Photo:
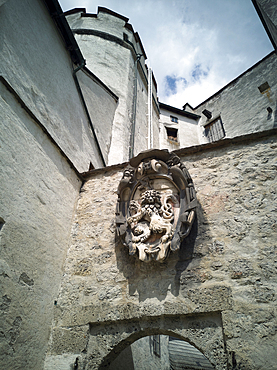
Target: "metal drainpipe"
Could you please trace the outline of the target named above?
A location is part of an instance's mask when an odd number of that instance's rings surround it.
[[[148,73],[148,149],[152,149],[153,147],[153,133],[152,114],[152,70],[149,66]]]
[[[134,155],[134,144],[135,134],[136,118],[136,114],[137,94],[137,87],[138,67],[138,62],[143,55],[144,54],[136,54],[135,67],[134,87],[133,96],[133,109],[132,122],[130,139],[129,152],[129,159],[131,159]]]
[[[80,65],[75,69],[73,71],[73,77],[77,87],[77,90],[81,99],[90,125],[96,144],[99,154],[103,163],[103,166],[106,167],[105,159],[104,158],[95,132],[86,103],[77,77],[76,74],[77,72],[85,66],[85,61],[83,61],[81,65]]]
[[[136,68],[139,63],[141,65],[141,69],[144,77],[147,82],[147,84],[149,83],[149,79],[146,75],[144,71],[140,61],[140,57],[144,55],[138,54],[137,53],[135,47],[133,43],[127,39],[124,39],[125,42],[129,44],[132,48],[136,56],[140,55],[140,56],[136,61],[135,63],[137,64],[136,66]],[[130,139],[129,156],[130,159],[133,155],[133,151],[131,141]],[[153,94],[152,94],[155,105],[159,113],[160,113],[160,111],[159,106],[158,106],[154,97]],[[132,138],[133,144],[134,146],[134,138]],[[153,145],[153,136],[152,135],[152,145]],[[151,103],[151,107],[152,109],[152,105]],[[151,82],[152,84],[152,79]],[[152,133],[152,134],[153,135],[153,131]],[[152,129],[153,130],[153,126]],[[137,94],[137,91],[136,92]]]

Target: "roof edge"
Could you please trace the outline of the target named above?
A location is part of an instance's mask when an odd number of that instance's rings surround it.
[[[66,16],[77,13],[86,13],[86,8],[74,8],[70,10],[64,12],[63,14]]]
[[[160,109],[164,109],[172,112],[192,119],[197,120],[201,117],[200,116],[190,112],[186,111],[183,110],[175,107],[173,107],[169,105],[159,102],[159,105]]]
[[[195,107],[192,109],[194,110],[198,109],[200,106],[204,104],[212,98],[218,95],[219,94],[228,87],[234,83],[238,80],[244,75],[249,72],[256,67],[265,60],[270,57],[274,54],[276,54],[275,50],[274,50],[271,52],[263,58],[250,67],[245,71],[239,75],[239,76],[232,80],[227,84],[215,93],[208,98],[206,99]]]
[[[277,46],[275,41],[269,28],[267,23],[266,18],[272,23],[273,23],[271,20],[264,11],[260,4],[259,4],[257,0],[252,0],[252,3],[260,19],[267,34],[276,52],[277,52]],[[273,25],[275,28],[277,27],[273,24]]]
[[[118,18],[121,19],[127,23],[129,20],[130,19],[126,17],[107,8],[100,6],[98,8],[98,15],[100,11],[101,12],[109,14]]]
[[[208,149],[214,149],[223,147],[242,143],[249,144],[250,142],[254,142],[261,139],[277,135],[277,128],[273,128],[268,130],[260,131],[243,135],[237,136],[230,138],[225,138],[214,142],[197,145],[178,149],[173,151],[173,152],[179,156],[196,153],[199,152],[203,152]]]
[[[204,153],[207,149],[211,149],[211,150],[223,147],[224,146],[231,146],[233,145],[254,142],[264,138],[269,138],[273,136],[277,135],[277,128],[273,128],[273,129],[257,132],[231,138],[220,140],[215,142],[202,144],[189,147],[187,147],[172,151],[174,153],[180,157],[196,153]],[[91,170],[86,172],[82,172],[81,175],[85,181],[89,180],[92,177],[96,175],[106,173],[109,171],[115,171],[123,169],[128,166],[130,162],[117,163],[119,164],[110,165],[104,168],[99,168]]]
[[[57,0],[42,0],[47,8],[50,15],[56,25],[65,44],[66,48],[70,54],[73,63],[77,65],[85,65],[85,60],[82,54],[68,23],[61,7]]]

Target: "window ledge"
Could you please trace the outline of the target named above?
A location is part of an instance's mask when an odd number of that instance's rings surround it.
[[[172,144],[177,145],[175,146],[180,146],[180,142],[178,141],[173,140],[169,139],[166,140]]]

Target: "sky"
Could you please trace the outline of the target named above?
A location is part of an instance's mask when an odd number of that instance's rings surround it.
[[[195,107],[271,52],[273,48],[251,1],[252,0],[59,0],[63,12],[75,8],[86,8],[87,13],[97,13],[98,6],[103,6],[129,18],[129,22],[139,34],[148,58],[146,62],[152,69],[158,85],[158,96],[160,102],[180,108],[187,102],[193,107]]]

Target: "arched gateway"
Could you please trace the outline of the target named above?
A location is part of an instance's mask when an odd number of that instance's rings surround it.
[[[220,312],[202,315],[188,315],[155,317],[146,317],[140,320],[136,319],[118,322],[90,326],[90,334],[87,348],[85,369],[109,369],[110,365],[123,350],[139,339],[146,336],[159,334],[166,335],[185,340],[197,348],[209,361],[216,369],[220,370],[227,369],[226,352],[222,329],[221,318]]]

